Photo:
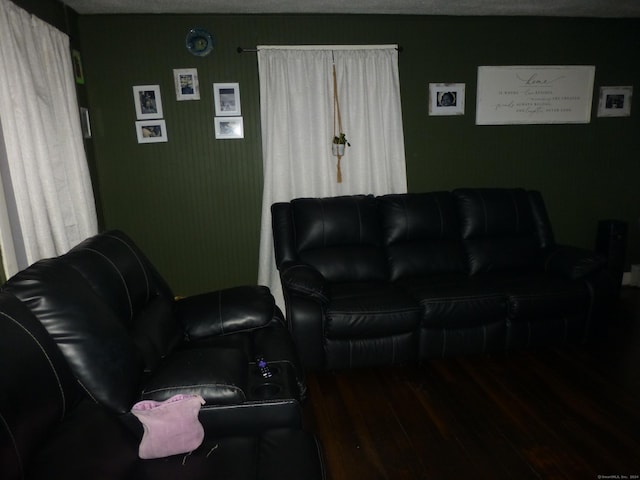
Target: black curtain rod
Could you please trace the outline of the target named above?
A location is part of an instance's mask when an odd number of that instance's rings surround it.
[[[258,49],[256,48],[249,48],[237,47],[237,52],[240,53],[254,53],[258,51]],[[403,51],[403,47],[401,46],[399,46],[396,48],[398,52],[402,52]]]

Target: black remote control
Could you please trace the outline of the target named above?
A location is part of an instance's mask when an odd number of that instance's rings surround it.
[[[265,378],[271,378],[272,376],[272,372],[268,364],[264,359],[265,358],[261,356],[256,358],[256,363],[260,371],[261,375]]]

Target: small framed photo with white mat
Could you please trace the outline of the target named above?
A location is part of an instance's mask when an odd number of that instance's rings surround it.
[[[429,83],[429,116],[436,116],[464,115],[465,107],[465,84],[461,83]]]

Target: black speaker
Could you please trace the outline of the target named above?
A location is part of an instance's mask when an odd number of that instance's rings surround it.
[[[598,228],[595,251],[607,258],[608,268],[617,285],[621,285],[624,271],[626,251],[628,226],[627,222],[616,220],[601,220],[598,224]]]

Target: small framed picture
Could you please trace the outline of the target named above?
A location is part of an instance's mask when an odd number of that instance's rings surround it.
[[[72,52],[72,63],[74,74],[76,84],[85,84],[84,74],[81,57],[81,53],[77,50],[73,49]]]
[[[163,117],[162,103],[159,85],[144,85],[140,86],[134,86],[133,89],[134,103],[136,111],[137,120],[154,119],[158,119]]]
[[[444,83],[429,83],[429,115],[435,116],[456,115],[464,115],[465,107],[465,84],[461,83],[452,84]]]
[[[614,86],[610,87],[600,87],[600,93],[597,117],[623,117],[630,116],[631,112],[632,92],[634,87],[630,86]]]
[[[239,116],[241,112],[239,85],[238,83],[213,83],[214,92],[215,112],[217,116]]]
[[[92,138],[92,134],[91,129],[89,113],[88,109],[85,107],[80,107],[80,118],[82,131],[84,139],[88,139]]]
[[[138,143],[150,143],[167,142],[168,139],[165,120],[144,120],[135,122]]]
[[[240,139],[244,138],[243,123],[243,117],[214,117],[215,129],[215,139]]]
[[[199,100],[200,96],[197,69],[173,69],[176,94],[177,101],[194,100]]]

